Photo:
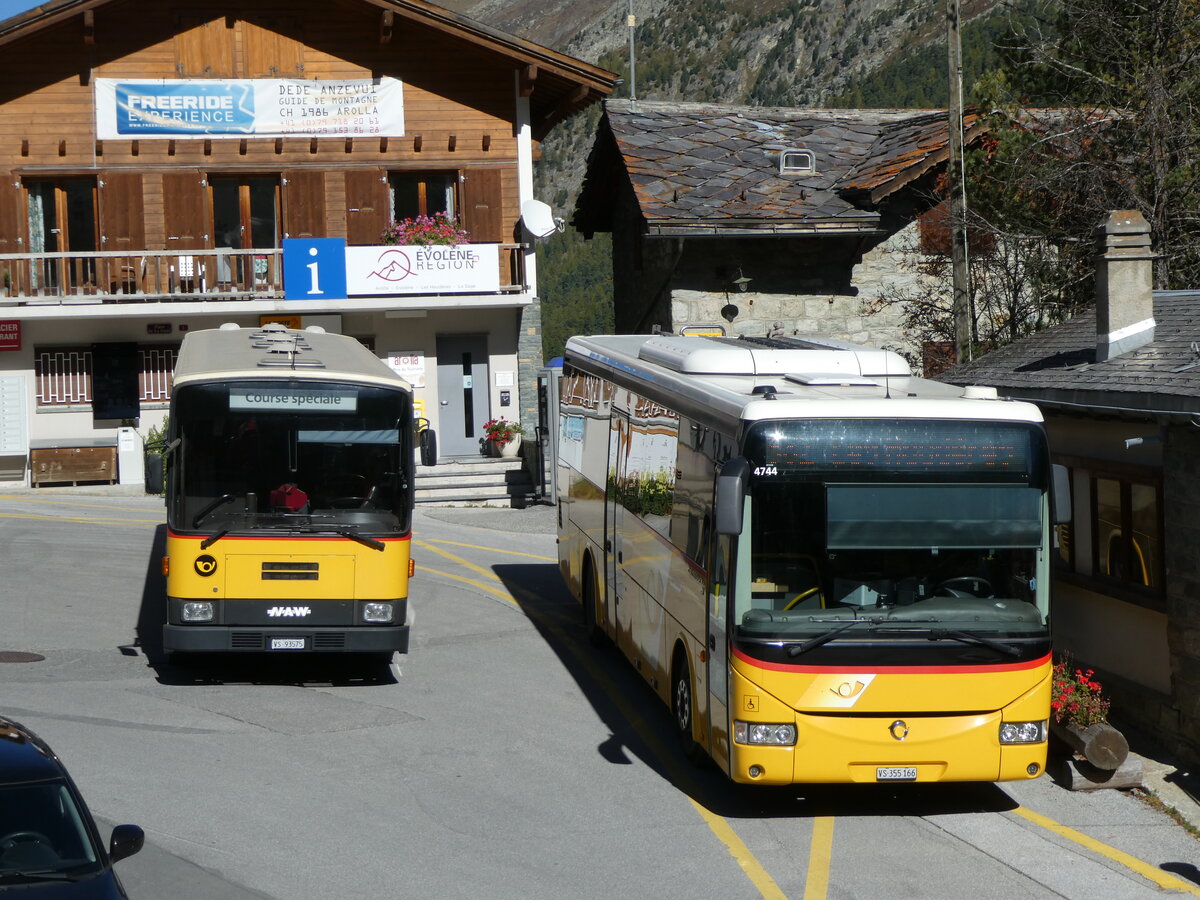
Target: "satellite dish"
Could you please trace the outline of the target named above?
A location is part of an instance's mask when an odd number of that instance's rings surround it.
[[[536,238],[544,238],[558,230],[558,224],[549,205],[537,200],[531,199],[524,202],[521,207],[521,217],[525,228]]]

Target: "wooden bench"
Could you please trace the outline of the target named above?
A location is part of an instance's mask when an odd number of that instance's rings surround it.
[[[117,443],[115,438],[67,439],[43,439],[30,441],[30,466],[32,487],[53,483],[105,482],[114,484],[117,479]]]

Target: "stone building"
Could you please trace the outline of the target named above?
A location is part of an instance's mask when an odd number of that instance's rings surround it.
[[[994,385],[1004,397],[1032,401],[1044,410],[1053,458],[1071,471],[1073,522],[1059,528],[1053,621],[1055,646],[1096,668],[1113,703],[1112,716],[1152,735],[1193,763],[1200,762],[1200,509],[1200,291],[1152,291],[1153,253],[1149,226],[1139,212],[1113,212],[1098,229],[1096,308],[939,376],[952,383]]]
[[[946,290],[921,281],[916,265],[921,243],[919,217],[936,204],[935,182],[948,158],[946,112],[934,110],[812,110],[651,101],[607,101],[572,224],[583,233],[612,232],[616,331],[628,334],[718,324],[737,334],[820,334],[920,354],[902,332],[899,307],[869,316],[865,305],[886,289]],[[965,120],[967,141],[974,138],[982,126],[973,114]]]

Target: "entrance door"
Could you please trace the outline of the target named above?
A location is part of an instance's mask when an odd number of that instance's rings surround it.
[[[624,570],[624,536],[627,511],[623,505],[620,487],[624,482],[627,475],[630,423],[628,414],[617,409],[615,400],[610,423],[607,483],[607,524],[605,536],[606,566],[606,589],[604,619],[609,633],[620,648],[629,649],[629,630],[621,631],[620,598],[629,591]]]
[[[36,253],[48,252],[55,253],[90,252],[97,250],[96,227],[95,179],[29,180],[25,182],[28,198],[28,216],[31,252]],[[62,284],[77,288],[95,283],[94,259],[44,258],[33,274],[35,279],[34,287],[57,290]]]
[[[214,242],[217,249],[228,248],[237,250],[260,249],[274,249],[279,247],[279,178],[272,176],[211,177]],[[218,282],[236,284],[247,290],[253,290],[254,284],[267,280],[269,256],[256,257],[238,256],[230,258],[223,255],[218,257]]]
[[[484,336],[451,335],[438,337],[436,342],[439,408],[438,425],[438,441],[443,454],[451,457],[478,456],[481,449],[480,440],[484,435],[484,424],[489,417],[487,340]]]

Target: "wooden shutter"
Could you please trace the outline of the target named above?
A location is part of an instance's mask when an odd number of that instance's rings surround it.
[[[283,194],[283,208],[285,237],[296,238],[325,237],[328,233],[325,212],[325,176],[323,172],[294,170],[286,173]]]
[[[504,233],[501,182],[502,171],[498,168],[470,168],[465,171],[462,186],[462,203],[461,220],[472,242],[504,242],[512,237]]]
[[[345,187],[347,211],[347,240],[349,245],[372,245],[380,243],[381,236],[388,219],[388,194],[385,173],[380,169],[351,169],[345,171]]]
[[[163,173],[164,215],[168,250],[204,249],[210,246],[210,227],[211,217],[208,206],[208,193],[202,177],[198,172]]]
[[[108,251],[139,252],[146,248],[142,174],[107,171],[102,174],[99,195],[99,215],[103,249]]]
[[[14,186],[12,177],[0,180],[0,253],[19,253],[26,252],[24,240],[27,221],[27,216],[22,189],[18,186]]]
[[[191,16],[181,18],[180,29],[175,39],[177,73],[183,76],[234,77],[234,32],[223,15],[214,18]]]
[[[282,33],[285,24],[279,20],[267,19],[260,22],[238,20],[239,40],[243,56],[243,77],[296,77],[304,73],[303,45],[298,41]]]

